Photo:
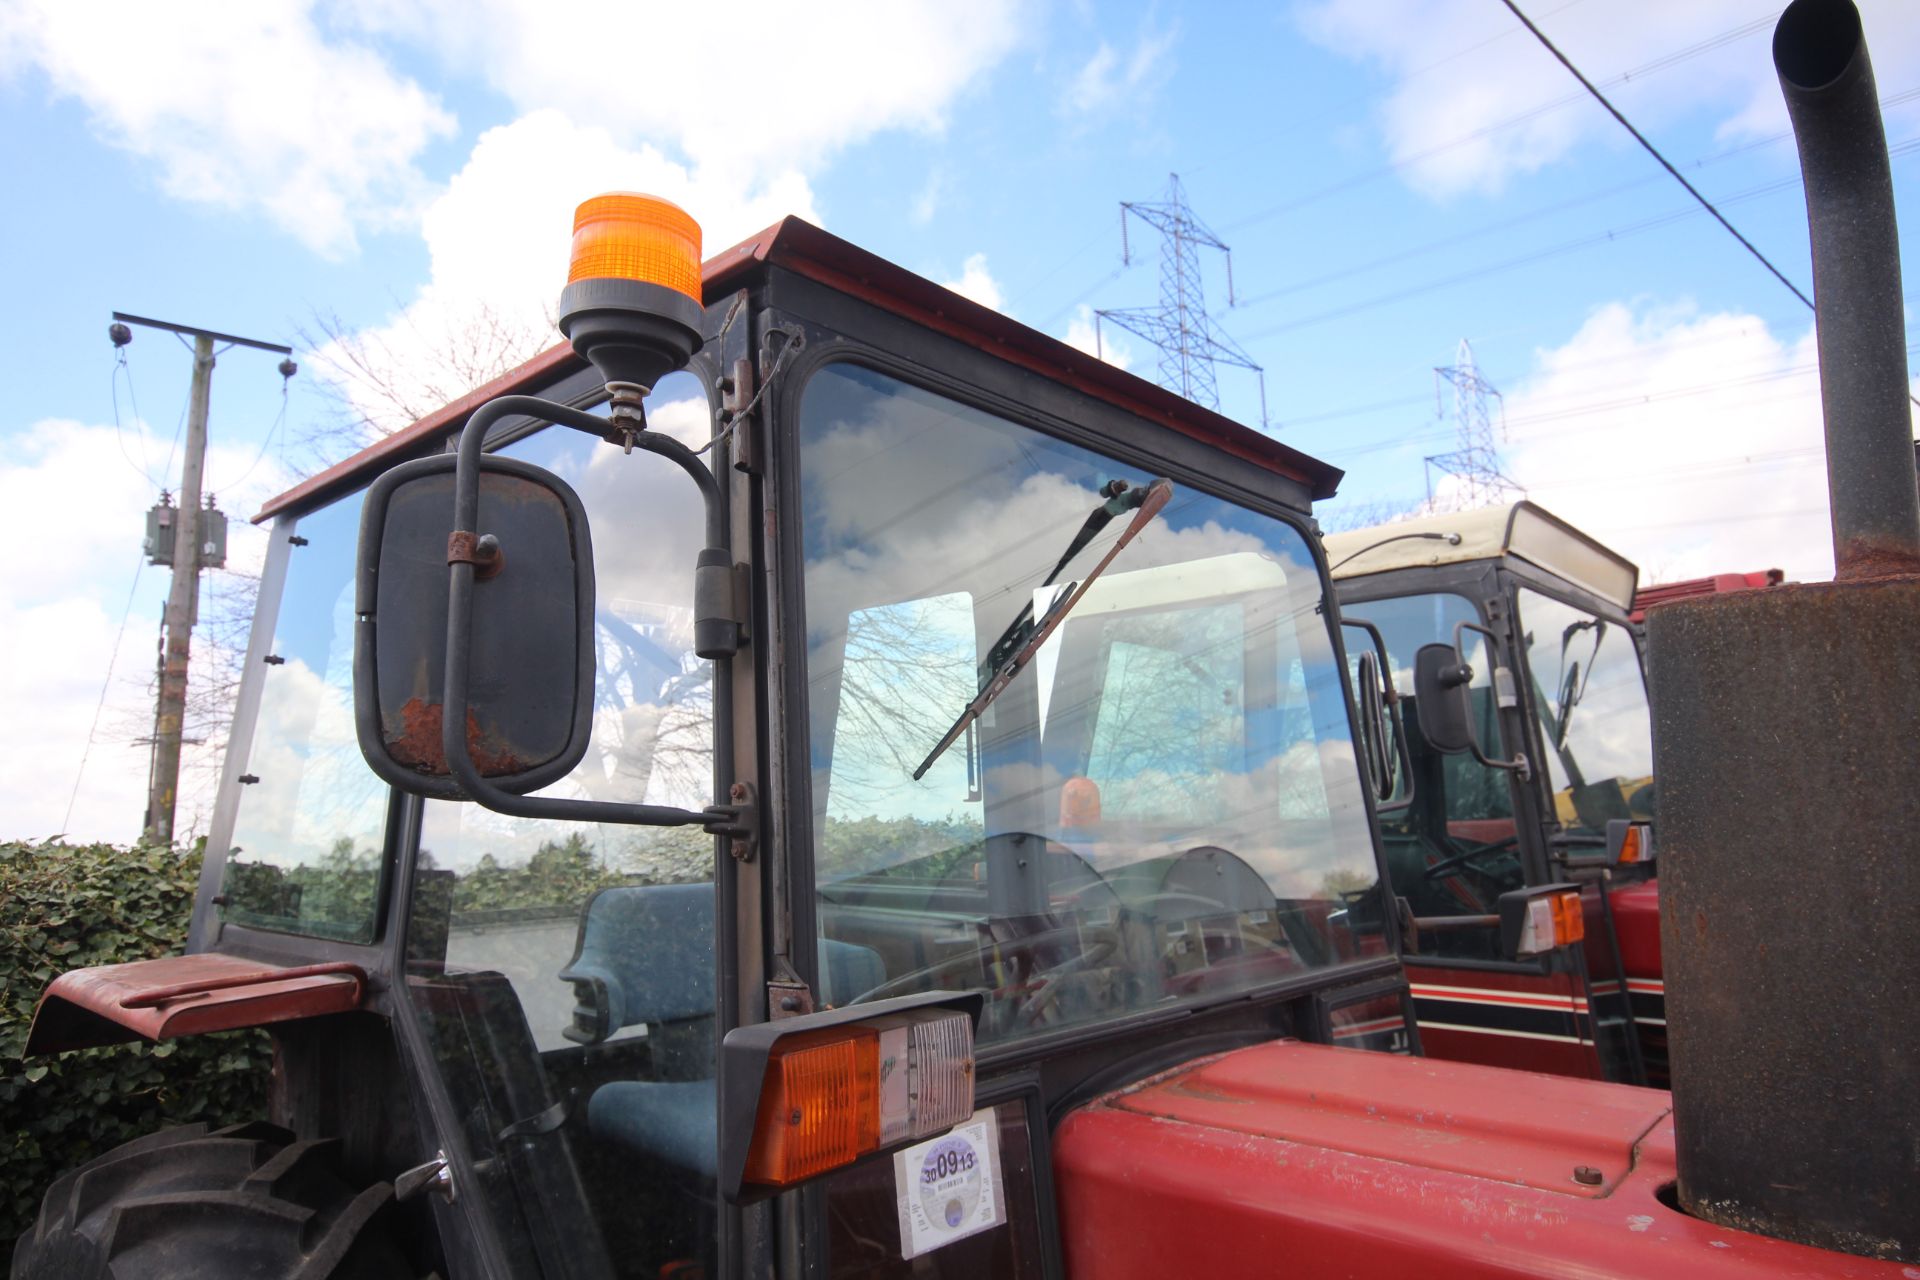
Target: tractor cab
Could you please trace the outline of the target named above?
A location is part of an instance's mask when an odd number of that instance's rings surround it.
[[[289,1129],[377,1116],[347,1148],[364,1173],[406,1184],[400,1214],[434,1219],[432,1266],[458,1276],[1052,1275],[1060,1264],[1049,1134],[1079,1102],[1195,1056],[1280,1039],[1411,1051],[1415,1043],[1394,918],[1383,901],[1370,778],[1356,732],[1346,644],[1309,514],[1340,474],[1293,449],[1012,322],[802,222],[788,220],[669,284],[586,279],[562,303],[573,341],[270,503],[272,549],[191,948],[255,974],[206,996],[237,1026],[290,987],[353,999],[322,1054],[283,1053]],[[51,995],[41,1045],[85,1005],[79,990]],[[343,1082],[344,1060],[386,1065]]]
[[[1743,593],[1654,611],[1676,986],[1675,1093],[1378,1051],[1486,1043],[1454,1008],[1501,1008],[1504,1038],[1590,1059],[1587,1076],[1634,1052],[1618,980],[1621,882],[1649,848],[1648,721],[1626,563],[1532,506],[1319,542],[1309,513],[1340,472],[792,219],[702,262],[697,224],[663,200],[618,193],[580,206],[556,349],[270,503],[272,541],[186,955],[60,974],[37,1007],[27,1055],[248,1027],[273,1034],[268,1121],[143,1135],[60,1178],[13,1255],[13,1280],[249,1275],[275,1280],[740,1280],[745,1277],[1538,1276],[1913,1276],[1913,1171],[1912,788],[1903,786],[1913,630],[1920,578],[1873,576],[1920,558],[1902,361],[1832,359],[1831,324],[1899,344],[1896,252],[1823,257],[1826,229],[1882,226],[1829,194],[1887,184],[1857,13],[1843,0],[1794,0],[1775,37],[1814,201],[1823,356],[1831,392],[1872,387],[1895,413],[1829,454],[1874,500],[1837,488],[1835,590]],[[1782,821],[1823,873],[1747,856]],[[1779,682],[1742,703],[1739,678],[1757,668]],[[1878,148],[1878,167],[1820,160]]]
[[[1638,629],[1630,617],[1639,572],[1632,563],[1529,501],[1507,506],[1427,516],[1329,536],[1324,540],[1344,615],[1379,628],[1405,700],[1411,802],[1383,816],[1382,840],[1392,889],[1410,916],[1406,954],[1426,1051],[1436,1056],[1637,1083],[1665,1084],[1666,1058],[1654,853],[1655,807],[1651,728]],[[1559,944],[1522,956],[1503,944],[1499,899],[1515,890],[1556,884],[1580,896]]]

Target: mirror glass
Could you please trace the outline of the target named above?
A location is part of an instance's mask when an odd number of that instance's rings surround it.
[[[475,580],[466,740],[477,770],[510,791],[529,791],[566,773],[585,751],[593,674],[592,651],[583,644],[581,613],[592,608],[591,547],[577,497],[559,478],[522,462],[488,456],[481,475],[479,532],[497,537],[502,554],[497,570]],[[444,757],[441,732],[448,594],[447,539],[453,523],[454,459],[438,456],[396,468],[370,491],[362,533],[358,606],[361,631],[355,683],[362,747],[377,772],[401,787],[432,795],[455,795]]]
[[[1415,664],[1415,687],[1422,731],[1428,743],[1436,750],[1450,754],[1469,750],[1473,742],[1470,720],[1471,706],[1467,682],[1450,683],[1446,677],[1455,673],[1462,660],[1452,644],[1430,643],[1418,649]]]

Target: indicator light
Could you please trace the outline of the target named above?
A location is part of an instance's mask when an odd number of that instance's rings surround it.
[[[965,1120],[974,1111],[972,1018],[965,1012],[934,1008],[909,1011],[783,1037],[768,1052],[743,1180],[773,1189],[793,1186],[867,1155],[935,1135]]]

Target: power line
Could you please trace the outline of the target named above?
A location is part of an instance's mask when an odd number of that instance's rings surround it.
[[[1243,310],[1283,297],[1452,247],[1555,214],[1646,186],[1661,180],[1657,173],[1615,184],[1416,246],[1300,280],[1238,300],[1237,309]],[[1688,162],[1687,167],[1695,170],[1720,163],[1759,148],[1776,145],[1793,137],[1790,131],[1777,133]],[[1920,98],[1920,87],[1881,100],[1884,110]],[[1920,139],[1906,141],[1890,150],[1890,155],[1903,155],[1913,150]],[[1761,193],[1751,190],[1721,200],[1723,205]],[[1763,188],[1767,191],[1793,186],[1795,180],[1788,180]],[[1688,210],[1689,215],[1697,215],[1698,210]]]
[[[1277,204],[1226,225],[1226,230],[1232,232],[1317,202],[1328,197],[1415,166],[1440,155],[1579,102],[1584,95],[1577,91],[1524,109],[1516,113],[1442,141],[1417,152]],[[1625,84],[1638,77],[1661,71],[1759,30],[1773,19],[1769,17],[1732,28],[1697,44],[1632,68],[1608,81],[1609,85]]]
[[[1513,257],[1278,324],[1249,335],[1252,341],[1343,318],[1382,306],[1621,239],[1699,216],[1700,210],[1690,207],[1674,210],[1616,228],[1610,228]],[[1723,197],[1720,203],[1727,206],[1798,187],[1798,178],[1772,181]],[[1920,149],[1920,139],[1911,139],[1890,150],[1889,157],[1898,158]]]
[[[144,552],[136,561],[136,567],[123,610],[123,614],[103,680],[102,687],[86,740],[67,808],[63,817],[61,835],[66,835],[77,798],[115,668],[117,659],[141,576],[146,564]]]
[[[1549,53],[1553,55],[1634,139],[1710,214],[1756,259],[1811,310],[1815,308],[1813,301],[1755,246],[1674,166],[1548,38],[1521,10],[1515,0],[1501,0],[1505,5]]]
[[[1353,302],[1271,326],[1250,335],[1250,340],[1257,340],[1347,317],[1396,302],[1476,280],[1663,227],[1699,214],[1696,209],[1678,209],[1617,228],[1611,228],[1488,264]],[[1786,189],[1795,183],[1790,178],[1750,189],[1724,201],[1729,204]]]

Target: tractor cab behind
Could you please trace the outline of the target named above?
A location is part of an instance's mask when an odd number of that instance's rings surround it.
[[[1388,874],[1411,922],[1406,956],[1426,1051],[1436,1056],[1636,1083],[1665,1084],[1666,1057],[1653,840],[1654,800],[1651,730],[1637,629],[1629,619],[1638,573],[1633,564],[1532,503],[1423,517],[1330,536],[1324,541],[1345,617],[1373,623],[1382,633],[1404,701],[1412,803],[1383,814],[1382,839]],[[1578,891],[1581,909],[1559,945],[1519,957],[1503,942],[1499,900],[1515,890],[1558,883]]]

